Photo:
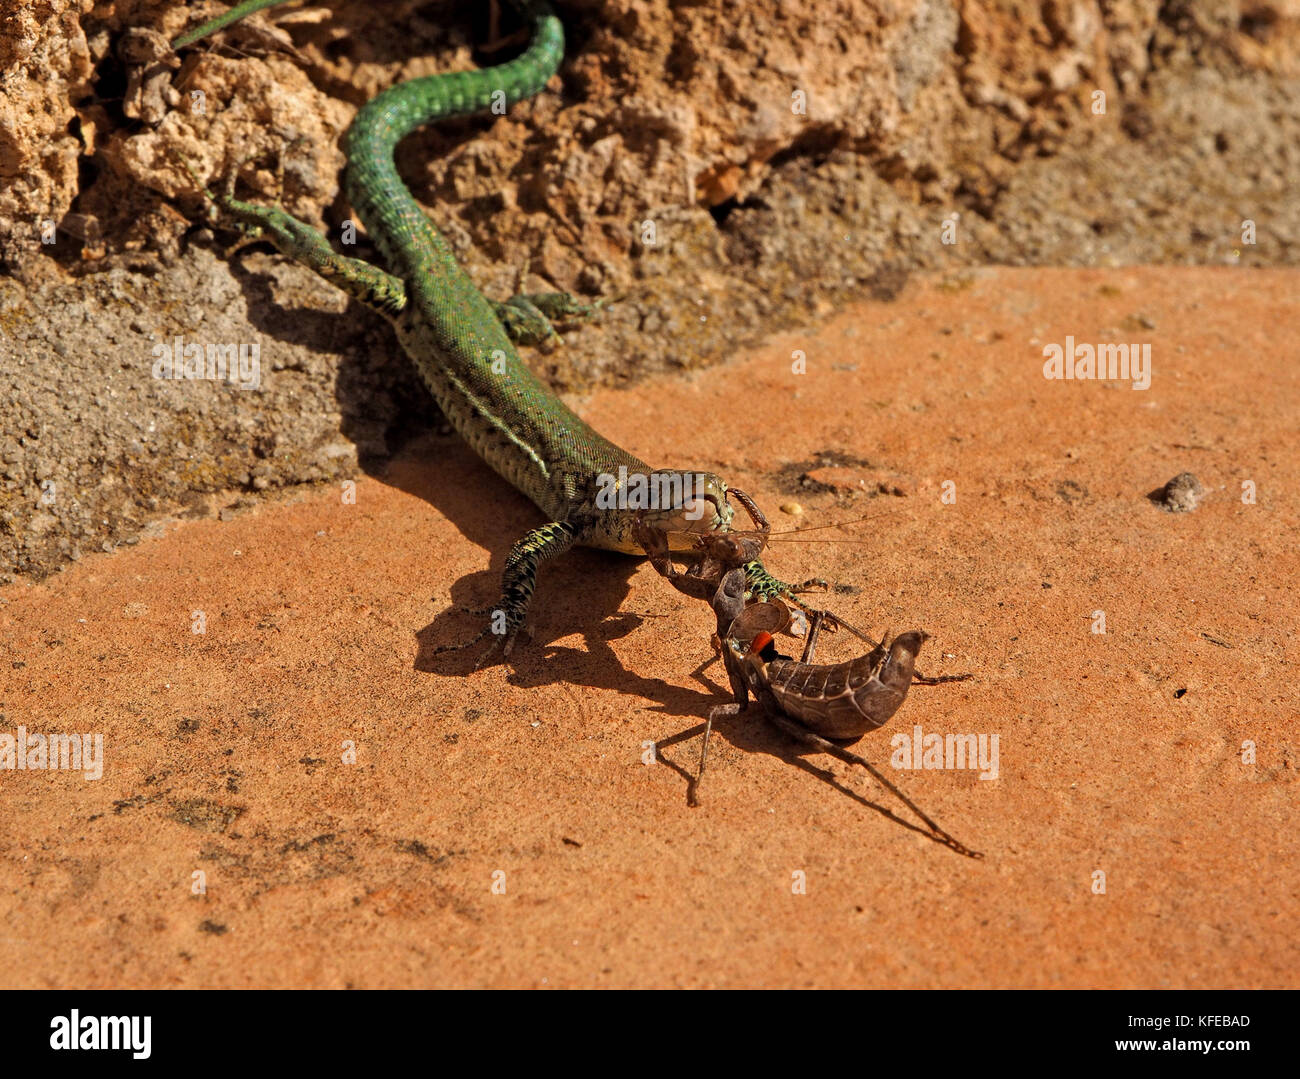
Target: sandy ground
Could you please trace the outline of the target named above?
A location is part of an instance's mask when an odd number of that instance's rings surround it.
[[[703,715],[724,697],[721,667],[706,667],[710,616],[633,559],[582,551],[545,570],[534,611],[535,640],[504,665],[471,672],[476,654],[432,655],[479,625],[451,605],[491,603],[508,544],[539,517],[453,437],[425,439],[345,502],[336,486],[218,518],[165,523],[136,547],[93,556],[38,585],[19,581],[0,592],[0,732],[102,732],[106,764],[97,782],[70,771],[0,771],[0,972],[17,986],[1296,986],[1297,979],[1296,639],[1297,271],[1219,269],[980,271],[912,284],[895,304],[866,304],[693,379],[650,381],[576,402],[597,428],[657,464],[711,467],[754,495],[780,528],[879,514],[838,534],[853,542],[775,544],[768,565],[789,580],[821,573],[838,586],[825,603],[864,628],[927,629],[926,673],[973,671],[972,682],[914,690],[897,717],[856,747],[983,860],[964,859],[916,829],[914,817],[864,773],[798,749],[751,712],[718,728],[700,808],[685,804]],[[1152,387],[1043,379],[1042,347],[1065,339],[1151,343]],[[998,778],[967,770],[888,771],[891,735],[922,731],[998,736]],[[1196,473],[1208,493],[1194,513],[1165,513],[1145,496],[1182,470]],[[849,658],[850,641],[828,640],[826,659]],[[806,353],[807,374],[791,374],[793,351]]]

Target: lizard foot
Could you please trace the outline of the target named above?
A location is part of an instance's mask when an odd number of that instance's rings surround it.
[[[472,669],[476,671],[482,669],[500,646],[503,659],[508,660],[513,652],[515,644],[521,634],[531,641],[534,633],[530,627],[521,627],[494,641],[479,657]],[[481,634],[474,640],[481,639]]]
[[[534,631],[520,620],[511,620],[501,606],[480,610],[460,606],[460,610],[479,615],[492,615],[490,623],[470,639],[457,644],[440,645],[433,649],[434,655],[460,651],[473,646],[490,635],[496,638],[480,656],[472,669],[476,671],[482,668],[500,646],[504,658],[509,658],[521,634],[531,641]]]
[[[541,347],[544,353],[564,343],[556,327],[566,328],[574,323],[594,318],[605,305],[605,300],[589,304],[568,293],[559,292],[520,293],[503,302],[489,301],[511,340],[517,344]]]

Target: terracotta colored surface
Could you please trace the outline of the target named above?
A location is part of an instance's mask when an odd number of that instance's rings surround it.
[[[900,714],[856,747],[883,768],[898,731],[997,733],[1001,775],[985,782],[970,771],[889,772],[902,789],[985,860],[966,860],[876,811],[907,812],[865,775],[795,749],[752,715],[720,725],[700,809],[684,804],[701,718],[721,698],[721,668],[691,673],[708,655],[709,615],[632,559],[583,551],[546,569],[535,613],[536,639],[506,667],[468,673],[475,655],[429,655],[479,625],[448,605],[490,603],[508,543],[539,518],[453,438],[429,438],[344,505],[334,488],[234,516],[175,524],[133,548],[91,557],[41,586],[14,584],[1,594],[0,731],[102,731],[108,761],[98,782],[67,772],[0,772],[0,965],[6,983],[31,986],[738,985],[1248,986],[1297,984],[1296,703],[1297,345],[1294,271],[1156,270],[981,272],[971,284],[916,284],[895,305],[867,304],[695,380],[652,382],[578,403],[598,428],[656,462],[716,468],[790,528],[778,505],[799,500],[807,524],[886,513],[851,530],[861,544],[784,544],[768,560],[788,580],[818,573],[857,589],[826,602],[863,627],[929,630],[924,670],[976,673],[968,684],[915,689]],[[1041,347],[1065,339],[1150,341],[1155,366],[1150,390],[1043,379]],[[1209,492],[1195,513],[1165,514],[1144,495],[1185,469]],[[832,484],[898,487],[902,497],[788,492],[784,477],[810,471]],[[663,740],[664,764],[641,763],[649,740]],[[807,353],[808,374],[789,373],[794,349]],[[829,449],[870,463],[815,461]],[[1242,480],[1255,482],[1258,504],[1241,503]],[[847,658],[849,642],[829,640],[828,658]],[[356,742],[357,764],[340,763],[344,740]],[[194,610],[206,612],[206,634],[190,632]],[[807,894],[792,894],[793,871],[806,873]],[[206,873],[206,895],[191,894],[194,871]]]

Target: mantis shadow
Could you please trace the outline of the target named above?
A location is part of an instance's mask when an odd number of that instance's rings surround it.
[[[874,801],[846,784],[829,768],[813,764],[806,758],[820,751],[813,747],[802,746],[773,726],[761,704],[752,701],[742,712],[730,715],[719,715],[713,722],[714,732],[723,734],[732,746],[745,752],[767,754],[796,767],[864,807],[873,810],[893,823],[928,839],[960,855],[977,860],[984,855],[967,847],[941,829],[920,825],[901,816],[883,804]],[[706,729],[703,723],[656,742],[656,759],[682,777],[686,784],[686,802],[691,807],[699,807],[699,775],[663,754],[663,749],[701,737]],[[866,767],[875,780],[890,789],[918,814],[925,816],[907,797],[868,763]],[[707,663],[692,674],[699,675]],[[730,692],[724,698],[730,700]]]

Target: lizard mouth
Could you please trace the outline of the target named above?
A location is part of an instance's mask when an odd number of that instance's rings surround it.
[[[727,496],[727,487],[719,478],[709,473],[684,472],[671,474],[679,479],[680,486],[672,499],[663,502],[657,507],[641,511],[640,517],[649,527],[668,533],[671,546],[676,550],[692,549],[699,537],[730,531],[734,510]]]
[[[724,501],[710,495],[703,495],[685,500],[680,507],[668,515],[674,518],[674,531],[695,535],[704,535],[728,530],[731,506]]]
[[[709,521],[708,532],[727,531],[734,511],[724,494],[721,498],[711,494],[702,496],[701,501],[708,503],[711,508],[711,512],[706,512],[703,518]]]

